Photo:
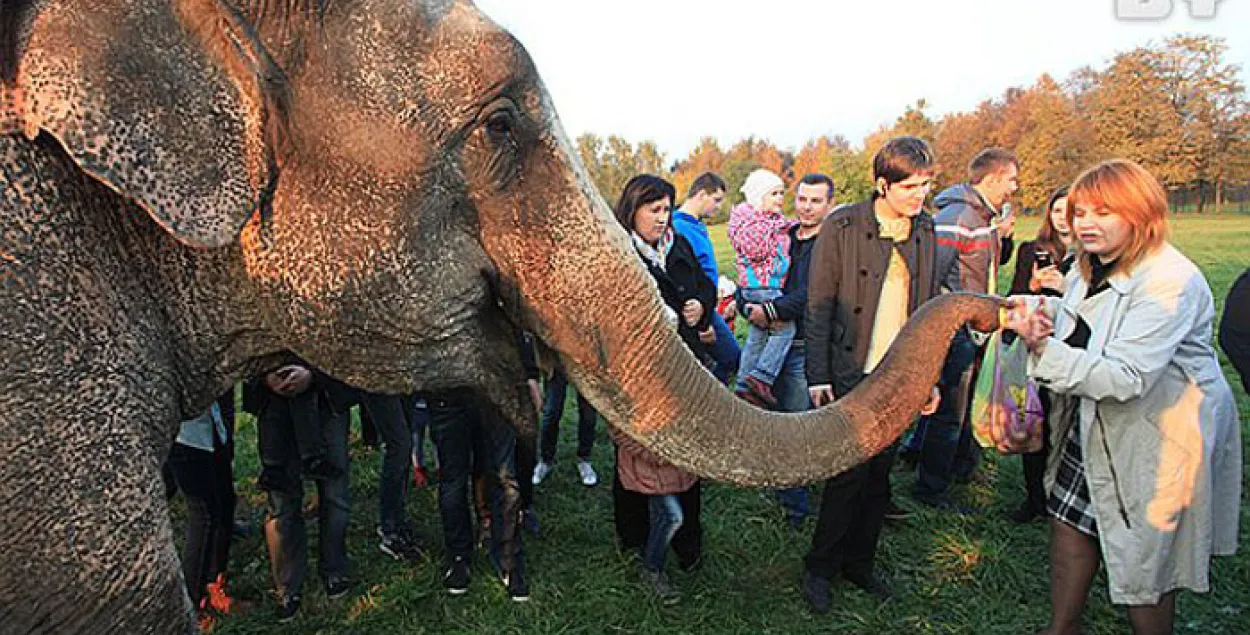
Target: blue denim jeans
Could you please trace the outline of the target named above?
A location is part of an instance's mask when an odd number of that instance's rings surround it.
[[[775,327],[766,329],[751,325],[740,359],[738,389],[746,389],[745,377],[749,375],[772,386],[781,372],[788,352],[795,338],[796,328],[793,322],[784,322]],[[740,290],[743,303],[762,304],[780,297],[783,293],[777,288],[749,288]]]
[[[673,537],[681,526],[684,520],[679,495],[670,494],[648,496],[648,506],[650,525],[647,541],[643,554],[643,564],[650,571],[663,572],[669,545]]]
[[[727,384],[730,377],[738,372],[741,353],[741,349],[730,325],[717,313],[713,312],[710,319],[716,338],[716,342],[712,347],[711,354],[715,364],[712,371],[714,376],[723,384]]]
[[[264,481],[268,489],[268,512],[264,525],[274,583],[280,598],[288,598],[300,594],[308,563],[308,540],[302,509],[304,490],[301,474],[301,462],[292,424],[293,416],[316,417],[303,423],[318,423],[326,441],[327,460],[343,472],[338,478],[318,481],[319,569],[324,580],[347,577],[349,564],[346,543],[350,507],[349,462],[347,449],[348,417],[346,413],[331,414],[328,409],[318,406],[316,392],[311,390],[292,398],[272,397],[261,417],[259,451],[263,469],[270,474]]]
[[[540,426],[540,452],[541,460],[546,463],[554,462],[558,440],[559,429],[564,410],[566,396],[570,383],[562,370],[556,370],[546,382],[544,402]],[[578,404],[578,437],[577,458],[589,461],[593,449],[598,415],[594,407],[574,388]]]
[[[380,524],[383,532],[390,534],[402,532],[408,525],[406,517],[405,503],[411,465],[411,457],[413,446],[412,431],[402,397],[360,391],[361,408],[367,410],[384,445],[379,486]]]
[[[921,424],[914,435],[919,441],[918,477],[912,492],[917,498],[931,501],[945,495],[955,477],[970,475],[976,466],[977,455],[967,415],[971,393],[972,375],[979,350],[962,329],[952,341],[942,372],[941,402],[937,411],[921,420]]]
[[[521,539],[518,531],[520,504],[520,492],[515,473],[515,431],[509,424],[480,410],[475,404],[477,398],[467,390],[427,396],[430,418],[430,432],[436,446],[441,473],[439,484],[439,510],[442,521],[445,545],[448,558],[460,557],[468,560],[472,553],[475,536],[470,513],[470,500],[475,463],[486,478],[492,518],[490,554],[492,562],[506,573],[521,565]]]
[[[812,408],[805,371],[805,342],[796,338],[785,358],[783,366],[774,386],[774,394],[778,400],[778,410],[782,412],[802,412]],[[777,490],[777,495],[789,518],[800,519],[810,514],[809,494],[804,486]]]

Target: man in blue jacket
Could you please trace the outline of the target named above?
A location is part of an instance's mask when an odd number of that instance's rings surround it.
[[[715,173],[705,172],[697,177],[691,186],[684,202],[672,215],[672,224],[676,232],[685,238],[691,245],[704,272],[714,285],[718,285],[719,275],[715,253],[704,219],[715,214],[723,202],[727,186],[725,181]],[[728,323],[716,312],[709,317],[715,334],[715,341],[710,347],[715,364],[713,374],[723,383],[727,383],[729,377],[737,371],[741,350]],[[727,319],[732,321],[734,317],[732,305]]]

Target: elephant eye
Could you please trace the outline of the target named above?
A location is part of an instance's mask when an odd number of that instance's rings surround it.
[[[492,144],[501,144],[509,142],[513,137],[515,125],[515,121],[513,113],[507,109],[500,109],[490,114],[486,121],[484,126],[487,137]]]

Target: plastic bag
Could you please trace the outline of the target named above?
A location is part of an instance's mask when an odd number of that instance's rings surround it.
[[[974,437],[983,448],[993,447],[1003,454],[1033,452],[1041,449],[1044,414],[1036,383],[1027,377],[1027,350],[1022,340],[1018,337],[1008,344],[1002,342],[1003,331],[997,331],[988,341],[983,364],[976,380],[972,406],[972,424]]]

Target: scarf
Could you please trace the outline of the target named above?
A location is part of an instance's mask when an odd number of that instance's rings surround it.
[[[673,229],[668,227],[654,248],[635,232],[631,232],[631,237],[637,251],[644,260],[662,271],[666,271],[666,262],[667,256],[671,249],[674,239]]]

